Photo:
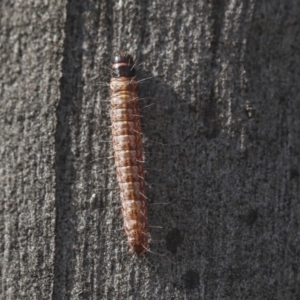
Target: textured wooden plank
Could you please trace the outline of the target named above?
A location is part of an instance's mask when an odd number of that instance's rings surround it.
[[[56,107],[58,101],[60,72],[62,55],[64,20],[64,3],[57,1],[55,5],[41,1],[1,1],[1,26],[0,43],[1,63],[0,76],[1,84],[0,129],[1,161],[0,165],[1,175],[0,195],[1,201],[1,286],[0,299],[51,299],[53,287],[54,269],[54,260],[55,200],[55,174],[54,170],[55,154]]]
[[[52,17],[36,26],[36,18],[28,18],[29,11],[36,11],[29,5],[21,11],[4,6],[1,22],[10,30],[1,35],[2,88],[1,93],[1,179],[2,184],[1,260],[2,294],[7,298],[17,294],[46,298],[53,294],[52,299],[297,299],[299,295],[299,182],[300,116],[298,63],[299,19],[300,5],[296,2],[274,1],[270,4],[262,1],[145,1],[78,1],[69,1],[66,7],[57,5],[36,15],[43,16],[50,11]],[[142,100],[148,187],[150,206],[150,224],[162,228],[150,228],[152,240],[150,253],[143,257],[129,255],[123,228],[112,153],[107,87],[110,55],[117,49],[128,49],[142,62],[138,74],[139,79],[151,77],[140,86]],[[29,20],[18,27],[12,20]],[[56,115],[54,109],[58,94],[59,98]],[[12,38],[25,30],[22,38]],[[15,16],[8,19],[9,13],[14,11]],[[64,37],[63,54],[60,42]],[[30,89],[31,81],[38,87]]]

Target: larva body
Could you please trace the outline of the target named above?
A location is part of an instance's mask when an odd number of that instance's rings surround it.
[[[147,201],[145,194],[145,175],[143,163],[143,159],[142,138],[140,120],[140,111],[138,93],[138,85],[135,76],[134,64],[132,56],[126,53],[120,53],[114,57],[112,66],[113,74],[110,85],[111,95],[111,112],[113,143],[115,162],[120,192],[125,231],[127,235],[130,252],[140,254],[147,251],[148,241],[148,235],[147,212],[148,212]]]

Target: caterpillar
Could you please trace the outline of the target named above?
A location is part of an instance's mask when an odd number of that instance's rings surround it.
[[[145,193],[145,173],[143,163],[144,159],[140,118],[140,110],[138,92],[138,84],[135,75],[134,61],[132,56],[126,52],[120,52],[113,57],[112,66],[112,76],[110,84],[110,89],[111,95],[110,99],[113,143],[114,154],[118,184],[119,184],[122,212],[124,220],[124,226],[128,241],[130,252],[136,254],[141,254],[147,252],[148,240],[148,228],[147,215],[148,211],[147,200]]]

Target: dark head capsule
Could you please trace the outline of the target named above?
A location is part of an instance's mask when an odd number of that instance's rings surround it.
[[[126,52],[120,52],[114,56],[112,63],[113,75],[114,78],[123,77],[135,77],[134,61],[131,55]]]

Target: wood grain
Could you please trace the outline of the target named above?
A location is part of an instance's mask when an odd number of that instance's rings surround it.
[[[186,299],[299,299],[300,211],[300,84],[299,66],[300,62],[300,2],[278,0],[204,1],[200,0],[106,1],[91,0],[49,1],[20,1],[2,0],[0,17],[0,250],[0,299]],[[98,84],[110,82],[110,55],[120,49],[127,49],[138,61],[137,75],[139,79],[152,78],[139,84],[147,186],[150,252],[139,256],[130,254],[124,232],[111,138],[108,87]]]

